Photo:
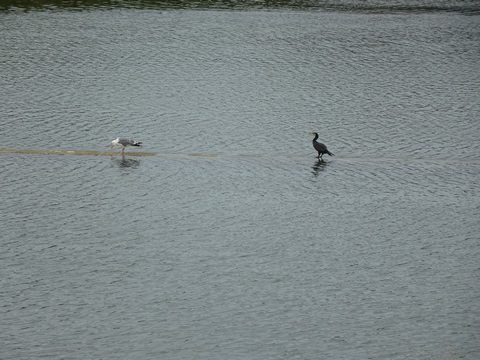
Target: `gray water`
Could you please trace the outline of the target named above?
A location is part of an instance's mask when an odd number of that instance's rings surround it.
[[[338,359],[479,359],[479,335],[480,131],[480,21],[478,15],[468,16],[457,11],[400,11],[384,7],[379,11],[286,9],[215,10],[104,9],[23,11],[16,9],[0,12],[0,121],[3,149],[108,151],[111,140],[124,135],[143,142],[143,148],[126,150],[157,153],[153,157],[87,156],[1,153],[0,359]],[[313,130],[335,155],[319,163],[311,143]],[[449,2],[460,9],[464,2]]]

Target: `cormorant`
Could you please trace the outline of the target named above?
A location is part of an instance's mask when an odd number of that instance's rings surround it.
[[[325,145],[316,141],[318,139],[319,135],[315,132],[313,132],[312,135],[316,135],[315,136],[312,142],[313,143],[313,147],[317,150],[318,154],[318,158],[323,161],[322,155],[327,154],[330,156],[334,156],[334,154],[329,151]]]

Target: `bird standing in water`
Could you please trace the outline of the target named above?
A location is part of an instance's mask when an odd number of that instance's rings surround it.
[[[137,142],[133,140],[126,138],[124,138],[120,137],[112,141],[111,149],[113,149],[114,146],[121,146],[122,148],[121,155],[125,154],[124,153],[125,147],[130,146],[141,146],[142,142]]]
[[[313,147],[317,150],[318,154],[318,158],[322,161],[323,161],[322,155],[327,154],[330,156],[334,156],[334,154],[329,151],[328,150],[326,146],[322,143],[317,142],[316,140],[318,139],[319,135],[315,132],[314,132],[311,134],[315,136],[312,142],[313,143]]]

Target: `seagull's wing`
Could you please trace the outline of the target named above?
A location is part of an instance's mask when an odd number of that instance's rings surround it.
[[[136,142],[130,139],[126,138],[118,138],[118,143],[122,145],[123,146],[133,145],[137,143]]]

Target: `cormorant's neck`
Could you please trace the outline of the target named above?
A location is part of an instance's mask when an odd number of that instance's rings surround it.
[[[316,141],[318,139],[319,135],[317,134],[316,134],[313,140],[314,141]]]

